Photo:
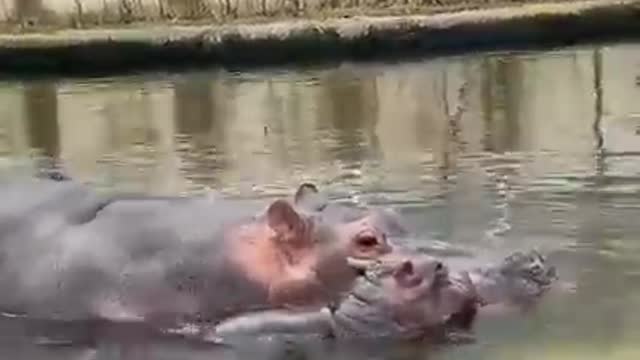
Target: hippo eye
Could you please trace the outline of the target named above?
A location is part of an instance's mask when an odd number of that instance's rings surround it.
[[[364,237],[360,237],[357,241],[360,246],[367,247],[372,247],[376,245],[378,241],[377,240],[374,236],[362,236]]]
[[[441,262],[438,262],[436,265],[435,269],[436,271],[440,271],[443,270],[443,266]]]

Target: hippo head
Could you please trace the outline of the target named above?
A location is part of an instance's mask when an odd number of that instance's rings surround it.
[[[325,303],[351,287],[352,282],[369,265],[393,250],[386,240],[386,235],[362,223],[358,228],[353,224],[344,225],[327,222],[321,216],[297,210],[289,201],[278,199],[271,203],[261,217],[262,220],[255,223],[260,225],[240,228],[239,233],[251,241],[236,241],[232,242],[236,247],[234,261],[247,270],[246,274],[269,289],[269,300],[273,306],[311,306],[317,303]],[[255,241],[258,239],[268,239],[268,241]]]
[[[354,221],[343,223],[328,222],[322,215],[298,211],[287,202],[283,200],[277,200],[268,207],[266,214],[267,225],[272,229],[277,242],[289,246],[309,246],[338,248],[342,250],[342,254],[356,262],[363,261],[368,265],[367,260],[376,260],[381,256],[391,252],[392,248],[388,242],[386,234],[373,224],[374,217],[370,216]]]
[[[387,257],[378,265],[366,271],[364,275],[359,277],[350,291],[333,311],[333,324],[335,335],[340,338],[369,338],[374,337],[397,338],[413,338],[421,336],[427,331],[445,323],[452,313],[448,301],[447,289],[451,286],[447,267],[439,261],[427,255],[409,255],[407,256],[394,256],[390,261]]]
[[[348,256],[352,260],[351,264],[360,267],[368,265],[367,261],[376,259],[392,251],[392,248],[388,241],[387,237],[406,234],[405,226],[401,223],[399,216],[390,210],[384,209],[358,209],[330,202],[324,195],[320,193],[315,185],[310,183],[303,183],[295,193],[294,200],[296,208],[314,218],[316,222],[332,228],[335,232],[335,237],[344,248]],[[358,260],[363,261],[362,265],[356,265]]]

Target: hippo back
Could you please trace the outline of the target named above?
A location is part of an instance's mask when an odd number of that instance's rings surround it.
[[[102,199],[83,191],[73,182],[47,182],[38,188],[39,201],[33,200],[21,204],[13,191],[20,190],[20,194],[28,193],[31,184],[6,184],[2,190],[13,205],[0,206],[5,233],[2,238],[0,284],[6,292],[0,301],[0,310],[29,313],[39,317],[57,317],[70,320],[95,316],[110,318],[134,318],[157,313],[220,313],[226,308],[265,298],[262,289],[252,288],[242,276],[229,265],[224,235],[225,226],[248,220],[232,211],[223,211],[228,204],[203,198]],[[80,211],[96,204],[100,204],[89,211]],[[82,220],[80,214],[92,214]]]

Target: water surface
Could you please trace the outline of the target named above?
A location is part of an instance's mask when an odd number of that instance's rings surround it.
[[[390,64],[343,64],[331,67],[242,72],[217,71],[92,79],[0,83],[0,167],[9,173],[29,172],[59,161],[72,176],[99,186],[161,194],[198,193],[212,189],[231,196],[270,197],[288,195],[303,181],[313,181],[337,200],[392,205],[400,209],[422,237],[466,247],[481,259],[496,259],[515,249],[538,247],[557,264],[564,281],[574,284],[575,292],[551,293],[535,312],[478,322],[476,344],[430,348],[417,346],[345,347],[329,343],[282,348],[262,344],[231,352],[178,343],[150,343],[131,348],[107,341],[94,351],[73,348],[43,349],[6,332],[0,337],[0,352],[15,359],[254,359],[370,359],[636,359],[640,351],[640,225],[640,44],[624,44],[537,52],[483,54]],[[426,245],[416,239],[415,248]]]

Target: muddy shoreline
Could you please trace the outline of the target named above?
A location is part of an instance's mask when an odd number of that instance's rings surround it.
[[[62,30],[44,33],[0,34],[0,76],[61,75],[98,75],[145,70],[164,69],[168,70],[207,66],[261,66],[348,60],[397,59],[408,57],[507,48],[572,45],[583,42],[603,41],[639,38],[640,31],[640,1],[618,1],[599,0],[526,5],[479,10],[472,10],[430,15],[358,17],[342,19],[281,21],[261,24],[205,25],[182,26],[154,25],[127,28],[75,30]]]

